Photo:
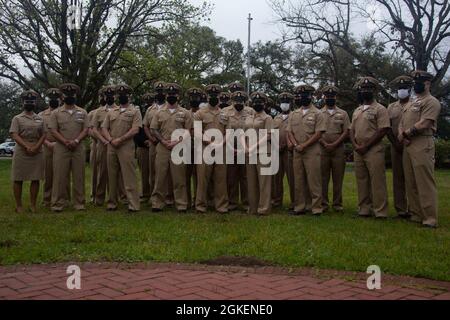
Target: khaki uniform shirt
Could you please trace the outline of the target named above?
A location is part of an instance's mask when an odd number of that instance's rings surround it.
[[[347,112],[337,107],[334,109],[334,113],[331,114],[327,108],[325,107],[322,111],[323,116],[325,120],[326,126],[326,130],[322,137],[323,140],[328,143],[333,143],[345,132],[350,129],[350,125],[351,125],[349,117]]]
[[[271,130],[272,128],[273,130],[273,120],[271,116],[266,114],[263,110],[262,112],[258,113],[254,112],[251,116],[247,117],[245,121],[245,129],[254,129],[257,131],[258,135],[258,139],[262,138],[257,130],[266,129],[269,136],[270,138]],[[270,139],[269,137],[269,141],[267,144],[267,151],[269,154],[271,150]],[[258,153],[263,151],[258,148]]]
[[[217,129],[224,134],[226,126],[228,121],[225,112],[219,108],[214,108],[208,105],[208,107],[201,109],[195,113],[193,117],[195,121],[201,121],[203,124],[203,132],[212,129]]]
[[[92,128],[101,129],[103,123],[108,113],[110,112],[118,106],[114,105],[110,107],[109,108],[105,106],[97,109],[89,125]]]
[[[110,134],[112,139],[116,139],[121,137],[130,131],[132,128],[135,129],[142,127],[142,117],[140,111],[130,104],[127,108],[121,108],[117,106],[113,109],[107,112],[104,120],[101,127],[107,129]],[[129,139],[125,144],[134,144],[133,139]]]
[[[154,104],[148,108],[144,116],[143,123],[143,125],[149,128],[150,128],[152,120],[156,113],[166,106],[164,105],[166,104],[159,106],[158,104]]]
[[[235,109],[233,105],[228,107],[227,107],[222,110],[222,114],[226,117],[226,123],[227,121],[226,129],[243,129],[245,128],[245,124],[246,118],[251,116],[255,113],[253,109],[249,107],[244,107],[244,109],[240,112],[239,112]]]
[[[389,115],[387,109],[382,105],[375,101],[364,111],[364,106],[361,106],[356,109],[353,115],[352,123],[351,128],[353,130],[355,139],[359,145],[367,143],[373,136],[377,131],[381,129],[390,128],[390,124]],[[381,144],[382,140],[378,143]]]
[[[411,103],[409,102],[404,105],[402,105],[399,101],[393,103],[388,106],[388,112],[390,120],[392,131],[396,138],[399,134],[399,128],[401,120],[403,113],[403,109],[407,107]]]
[[[38,114],[43,120],[46,133],[46,139],[51,142],[55,142],[56,140],[50,131],[49,126],[51,115],[53,111],[50,107]]]
[[[326,132],[326,122],[320,110],[313,106],[311,106],[308,111],[304,115],[302,108],[296,110],[292,112],[289,118],[287,130],[293,134],[297,142],[300,144],[307,142],[312,136],[318,132]]]
[[[280,150],[284,150],[287,146],[287,130],[289,119],[289,114],[280,114],[275,117],[273,121],[274,129],[278,129],[279,131],[279,137],[280,141],[279,142]]]
[[[65,106],[61,106],[53,111],[50,118],[49,129],[57,130],[65,139],[72,140],[76,139],[79,135],[84,129],[88,128],[88,117],[87,112],[83,109],[77,106],[72,109],[66,109]]]
[[[22,113],[14,117],[12,120],[9,132],[18,134],[23,140],[30,143],[34,143],[38,142],[46,130],[45,131],[44,121],[42,117],[34,113],[31,115],[27,115],[24,111]],[[16,146],[21,149],[21,147],[18,143]]]
[[[171,140],[171,136],[174,131],[178,129],[185,129],[190,131],[192,129],[193,123],[192,117],[191,113],[187,110],[178,105],[175,109],[170,110],[166,105],[154,115],[150,125],[150,129],[159,130],[161,135],[163,139],[167,140]]]
[[[400,128],[403,130],[411,129],[414,125],[422,120],[432,120],[433,124],[432,128],[422,131],[420,135],[425,136],[432,136],[437,130],[437,120],[441,111],[441,105],[439,101],[434,97],[429,94],[423,97],[419,97],[416,101],[413,101],[409,104],[403,109],[403,113],[400,124]]]

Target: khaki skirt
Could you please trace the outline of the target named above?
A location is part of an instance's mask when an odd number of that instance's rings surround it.
[[[34,181],[43,180],[45,176],[45,163],[44,154],[41,150],[37,155],[31,156],[27,155],[21,146],[17,145],[13,156],[12,163],[12,168],[11,177],[12,181]]]

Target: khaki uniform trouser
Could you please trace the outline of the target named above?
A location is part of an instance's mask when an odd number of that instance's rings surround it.
[[[411,145],[405,148],[403,155],[403,161],[405,173],[406,191],[409,204],[409,211],[415,218],[420,219],[423,223],[428,225],[437,226],[438,222],[438,201],[436,184],[434,176],[435,156],[435,146],[433,137],[423,136],[413,138]]]
[[[325,210],[329,208],[329,199],[328,195],[330,178],[332,179],[333,189],[333,207],[338,209],[343,208],[343,197],[342,193],[346,162],[344,144],[332,152],[328,152],[322,148],[321,160],[322,182],[322,204]]]
[[[107,162],[108,147],[100,143],[97,146],[97,154],[96,158],[97,164],[97,182],[95,204],[98,206],[102,206],[105,202],[107,191],[109,195],[108,167]],[[114,208],[119,198],[120,199],[126,199],[125,189],[121,173],[119,175],[118,188],[118,199],[112,203],[108,200],[107,206],[110,208]]]
[[[43,201],[45,206],[49,206],[51,203],[52,194],[53,176],[53,151],[48,148],[44,145],[45,168],[45,175],[44,186]]]
[[[96,161],[97,153],[97,142],[94,140],[92,140],[90,146],[89,164],[91,168],[91,200],[95,202],[96,196],[97,180],[98,174],[97,159]]]
[[[227,166],[227,186],[229,202],[229,210],[232,211],[238,209],[240,201],[245,209],[248,205],[248,186],[246,164],[231,164]]]
[[[393,184],[394,204],[395,208],[398,213],[406,214],[408,211],[408,207],[406,195],[405,177],[403,163],[403,152],[399,152],[391,145],[391,154],[393,177]]]
[[[388,199],[385,170],[385,152],[383,143],[379,143],[371,148],[368,153],[362,156],[356,152],[354,153],[355,163],[355,172],[358,189],[359,215],[364,216],[368,216],[374,213],[376,217],[388,217]]]
[[[83,144],[80,144],[75,151],[69,151],[66,147],[57,142],[54,148],[53,163],[53,177],[52,200],[51,206],[53,210],[61,210],[66,207],[70,200],[70,179],[72,179],[73,200],[75,209],[83,209],[85,206],[85,159],[86,152]]]
[[[134,144],[132,141],[128,141],[123,145],[118,148],[108,145],[107,154],[107,165],[109,189],[108,209],[116,209],[118,205],[119,189],[120,180],[119,176],[122,176],[126,197],[128,201],[128,208],[133,211],[137,211],[140,210],[140,203],[138,185],[138,180],[136,174],[136,170],[137,164],[134,155]]]
[[[294,173],[293,168],[293,153],[287,149],[280,151],[280,167],[278,173],[273,177],[272,190],[272,202],[274,207],[278,207],[283,205],[284,191],[284,180],[285,174],[287,177],[290,197],[291,203],[290,207],[293,208],[295,201]]]
[[[301,153],[294,151],[294,156],[293,163],[295,184],[296,204],[294,210],[296,212],[305,212],[311,210],[313,214],[319,214],[323,213],[322,202],[322,183],[320,155],[321,153],[320,145],[317,144],[307,149],[305,152]]]
[[[182,211],[187,210],[188,202],[187,198],[186,177],[186,167],[184,164],[176,165],[171,161],[171,151],[166,149],[165,147],[160,144],[156,148],[156,154],[155,165],[157,169],[155,179],[155,185],[151,200],[153,209],[163,209],[167,203],[167,199],[169,180],[172,180],[175,206],[177,210]]]
[[[192,164],[188,164],[190,165],[186,165],[186,184],[187,190],[188,204],[188,208],[192,208],[195,204],[196,200],[197,186],[198,185],[197,180],[197,172],[196,165]],[[193,182],[193,187],[192,185]]]
[[[261,175],[261,169],[269,166],[263,165],[258,160],[258,164],[253,165],[248,163],[246,166],[247,173],[248,193],[248,199],[249,207],[248,212],[249,214],[268,215],[271,210],[271,198],[272,180],[272,176],[267,176]]]
[[[196,166],[197,174],[197,183],[196,206],[196,210],[202,212],[206,212],[208,208],[209,192],[208,192],[212,187],[213,191],[213,205],[218,213],[228,213],[228,202],[227,185],[224,183],[227,178],[227,166],[224,164],[217,164],[211,165],[201,164]]]
[[[151,195],[150,184],[150,170],[149,149],[140,147],[138,147],[136,152],[141,176],[141,197],[145,199],[149,199]]]

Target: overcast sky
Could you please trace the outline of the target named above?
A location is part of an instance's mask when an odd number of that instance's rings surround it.
[[[210,22],[201,23],[210,27],[216,31],[217,35],[222,36],[230,40],[240,39],[245,46],[247,44],[248,30],[248,14],[251,13],[253,18],[252,25],[252,44],[260,40],[264,42],[270,40],[274,40],[281,37],[278,26],[273,24],[275,17],[272,10],[266,0],[209,0],[208,2],[214,5],[213,11],[210,17]],[[205,0],[189,0],[194,4],[201,4]]]

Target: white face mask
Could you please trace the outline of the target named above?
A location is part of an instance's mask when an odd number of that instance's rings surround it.
[[[399,89],[398,92],[398,98],[403,100],[404,99],[408,98],[410,95],[410,90],[406,89]]]
[[[288,103],[282,103],[280,106],[281,110],[284,112],[288,112],[290,109],[290,104]]]

